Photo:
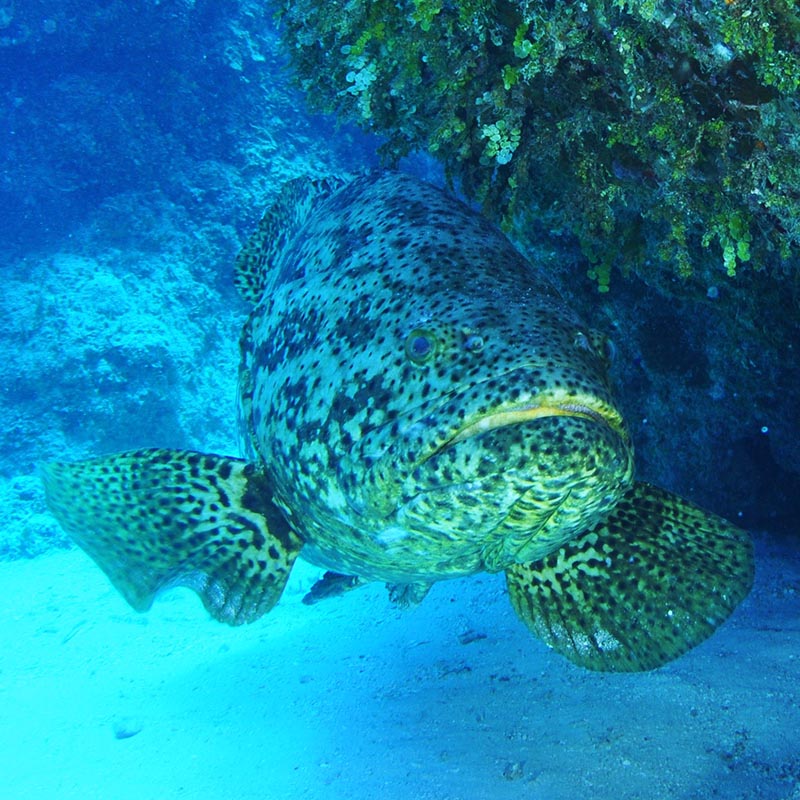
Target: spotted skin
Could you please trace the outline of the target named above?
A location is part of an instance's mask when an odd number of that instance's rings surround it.
[[[234,625],[249,622],[269,611],[278,600],[302,544],[271,500],[268,489],[250,465],[234,459],[192,452],[150,449],[70,464],[54,462],[41,467],[49,505],[74,540],[99,564],[133,608],[147,611],[157,593],[176,584],[195,589],[214,618]]]
[[[603,337],[585,328],[544,277],[496,229],[467,207],[437,189],[402,174],[387,173],[289,183],[237,257],[235,285],[254,306],[241,335],[239,424],[246,460],[178,451],[138,451],[75,464],[46,464],[43,472],[49,506],[66,530],[93,557],[134,607],[145,610],[160,590],[182,583],[196,590],[213,616],[233,624],[253,620],[277,602],[297,553],[329,571],[311,597],[331,596],[371,580],[385,581],[398,605],[417,604],[436,580],[504,569],[513,606],[531,631],[568,658],[591,669],[650,669],[675,657],[708,636],[746,594],[753,580],[752,548],[746,533],[666,492],[633,480],[633,449],[606,379],[610,349]]]
[[[731,524],[655,486],[638,482],[628,491],[609,516],[591,530],[535,563],[514,565],[506,573],[511,602],[521,619],[538,637],[579,665],[598,670],[630,671],[654,668],[682,653],[711,634],[742,600],[751,583],[740,578],[753,575],[748,535]]]
[[[259,303],[269,282],[270,264],[280,253],[294,234],[296,225],[302,223],[303,219],[311,213],[317,199],[334,191],[347,181],[344,177],[332,176],[314,179],[302,178],[289,182],[283,187],[269,213],[263,217],[251,241],[256,241],[258,246],[243,249],[237,259],[233,282],[243,298],[252,303]]]
[[[497,571],[522,559],[539,557],[586,528],[610,508],[631,482],[632,458],[628,438],[607,386],[603,356],[552,288],[498,231],[448,196],[409,177],[393,174],[358,178],[320,201],[270,267],[273,280],[244,328],[241,396],[251,458],[258,458],[306,544],[304,555],[333,570],[396,583],[430,581],[487,570]],[[534,406],[560,408],[571,405],[591,409],[595,417],[549,415],[525,424],[502,426],[448,445],[464,427],[507,409]],[[257,254],[264,239],[259,232],[245,251]]]

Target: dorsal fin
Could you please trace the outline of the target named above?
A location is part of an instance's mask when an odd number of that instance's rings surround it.
[[[256,304],[260,301],[268,284],[268,274],[275,259],[290,238],[307,217],[315,203],[321,198],[328,196],[350,180],[352,176],[332,176],[317,178],[305,176],[288,181],[282,187],[275,201],[265,212],[257,228],[244,245],[237,257],[235,267],[234,283],[243,298]]]

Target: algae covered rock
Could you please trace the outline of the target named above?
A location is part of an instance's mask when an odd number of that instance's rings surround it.
[[[385,152],[393,159],[417,148],[433,152],[470,197],[479,199],[489,215],[517,229],[541,220],[550,230],[574,233],[592,262],[592,278],[606,291],[613,265],[636,270],[648,278],[657,271],[731,275],[744,268],[787,270],[800,253],[800,216],[796,205],[800,186],[800,15],[791,0],[766,0],[675,3],[671,0],[521,0],[351,2],[342,7],[299,0],[282,0],[277,17],[300,83],[314,103],[386,136]]]

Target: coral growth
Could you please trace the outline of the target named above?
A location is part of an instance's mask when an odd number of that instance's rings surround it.
[[[282,0],[278,17],[300,83],[314,103],[388,137],[383,150],[391,161],[417,148],[434,152],[463,190],[506,226],[523,226],[537,216],[552,230],[574,233],[593,263],[592,276],[607,290],[612,266],[623,264],[646,278],[659,268],[684,276],[694,273],[708,280],[718,271],[732,275],[744,268],[783,270],[800,254],[800,15],[793,0],[486,0],[400,0],[396,2]]]

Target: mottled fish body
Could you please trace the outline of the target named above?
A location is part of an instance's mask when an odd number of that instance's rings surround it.
[[[572,661],[592,669],[633,670],[657,667],[705,639],[745,596],[752,582],[752,546],[744,531],[668,492],[633,480],[633,452],[607,381],[607,343],[579,321],[543,275],[478,214],[438,189],[403,174],[383,173],[346,179],[298,180],[287,185],[238,256],[236,285],[254,307],[243,329],[238,414],[246,459],[170,450],[142,450],[74,464],[52,463],[43,468],[49,506],[73,538],[94,558],[133,606],[144,611],[160,590],[180,583],[196,590],[213,616],[233,624],[252,621],[277,603],[297,554],[330,570],[308,598],[310,602],[380,579],[399,603],[418,602],[437,579],[504,569],[512,605],[531,631]]]
[[[594,524],[614,506],[631,483],[632,457],[629,442],[608,388],[602,343],[581,325],[550,285],[493,226],[432,186],[398,174],[359,177],[331,192],[320,192],[312,208],[274,248],[270,231],[284,206],[301,203],[309,184],[291,184],[240,257],[240,274],[264,275],[251,295],[258,303],[244,329],[240,395],[249,454],[271,478],[278,503],[290,513],[305,543],[304,556],[331,569],[390,582],[429,581],[488,569],[494,571],[541,557]]]

